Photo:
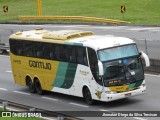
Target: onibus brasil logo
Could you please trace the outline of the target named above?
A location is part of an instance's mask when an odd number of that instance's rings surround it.
[[[42,117],[41,113],[37,112],[36,113],[32,112],[2,112],[1,115],[1,117],[40,117],[38,118]]]

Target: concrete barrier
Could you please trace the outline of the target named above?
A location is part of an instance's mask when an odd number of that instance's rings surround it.
[[[143,59],[142,61],[144,68],[145,71],[150,72],[160,73],[160,60],[152,59],[150,59],[150,67],[145,67],[145,63]]]
[[[7,55],[9,55],[9,45],[5,45],[4,43],[0,43],[0,54]]]

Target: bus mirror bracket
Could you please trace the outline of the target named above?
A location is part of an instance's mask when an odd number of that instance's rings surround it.
[[[99,76],[103,76],[104,72],[103,66],[102,62],[98,61],[98,66],[99,72]]]
[[[146,65],[146,67],[149,67],[150,65],[149,57],[143,52],[141,50],[140,55],[141,56],[144,58]]]

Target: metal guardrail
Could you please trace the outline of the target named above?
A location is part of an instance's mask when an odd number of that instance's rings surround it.
[[[0,43],[0,54],[5,54],[5,55],[9,54],[9,45],[3,44],[5,43]]]
[[[115,24],[124,23],[130,23],[126,21],[116,20],[101,18],[92,17],[78,16],[19,16],[19,20],[22,21],[26,21],[41,20],[46,20],[44,21],[52,20],[56,20],[58,22],[61,20],[67,20],[71,22],[72,21],[76,21],[74,20],[79,21],[86,22],[84,21],[94,22],[109,23]]]
[[[13,107],[15,109],[14,112],[20,112],[24,113],[22,112],[35,113],[40,113],[42,114],[42,118],[47,118],[45,117],[49,118],[53,118],[53,117],[55,118],[56,116],[57,120],[81,120],[80,118],[76,118],[71,116],[71,115],[64,114],[59,111],[55,112],[57,111],[50,111],[43,109],[38,108],[34,108],[34,107],[21,104],[5,100],[0,99],[0,104],[2,104],[3,111],[4,109],[5,111],[8,110],[12,112]],[[12,108],[11,110],[8,108]]]
[[[160,74],[160,60],[152,59],[150,59],[150,67],[145,67],[145,63],[143,59],[142,60],[142,61],[144,68],[145,71],[148,72]]]

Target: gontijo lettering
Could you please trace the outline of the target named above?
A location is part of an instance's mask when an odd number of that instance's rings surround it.
[[[35,61],[29,60],[29,66],[32,67],[38,68],[51,70],[51,64],[50,63],[46,63],[38,61]]]

